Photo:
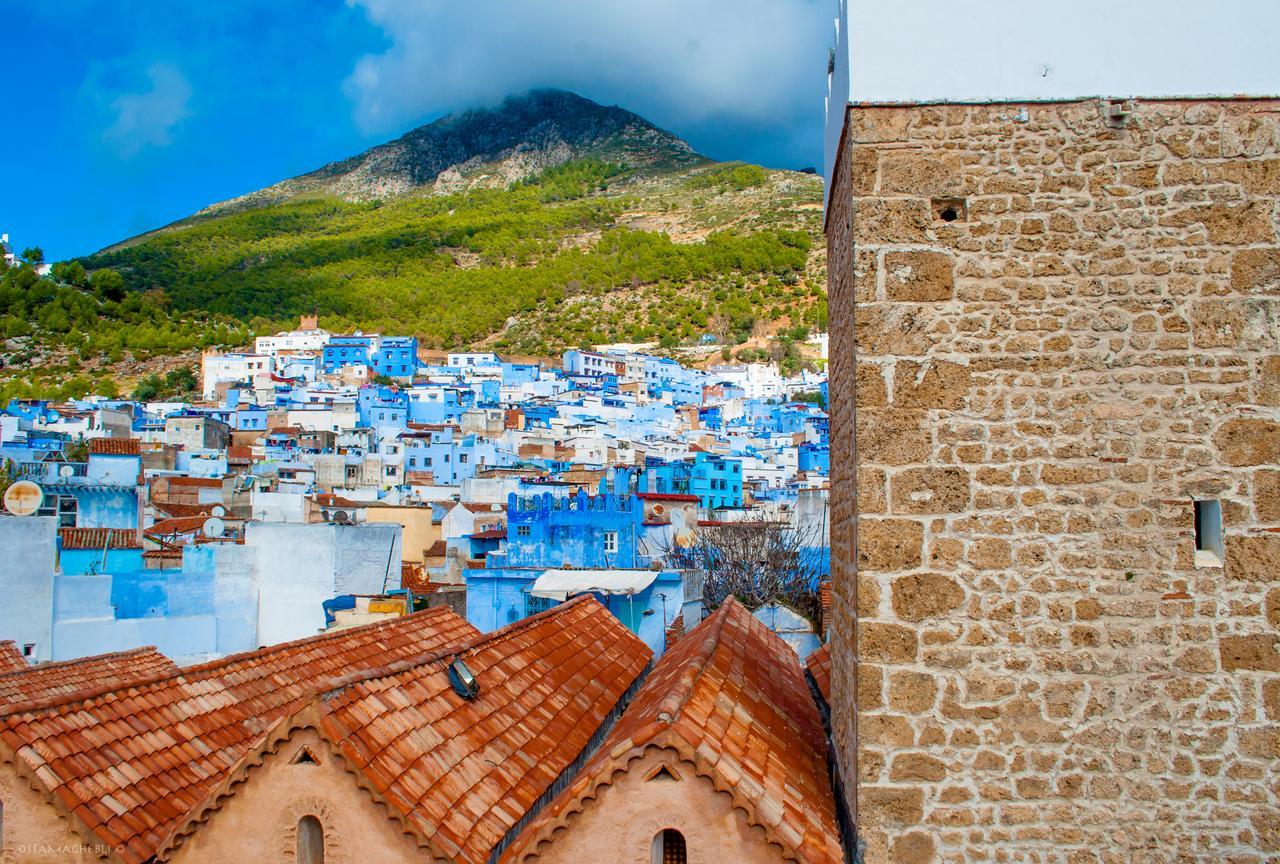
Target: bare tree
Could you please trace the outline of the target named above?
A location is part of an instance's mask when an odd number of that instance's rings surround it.
[[[821,574],[821,536],[816,527],[796,527],[789,522],[777,520],[762,512],[741,520],[703,524],[689,545],[668,544],[663,555],[666,565],[680,569],[699,569],[705,572],[703,600],[708,610],[715,609],[731,594],[752,610],[777,599],[816,622],[821,612],[817,587]]]

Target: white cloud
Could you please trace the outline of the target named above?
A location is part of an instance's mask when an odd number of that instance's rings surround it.
[[[148,147],[164,147],[171,143],[171,135],[175,127],[192,114],[189,105],[193,89],[179,68],[167,63],[157,62],[148,67],[149,88],[136,92],[121,93],[112,98],[109,105],[113,120],[103,133],[103,139],[123,157],[130,158]]]
[[[445,110],[495,102],[503,96],[535,86],[561,86],[602,102],[620,104],[665,125],[696,124],[718,117],[733,117],[755,128],[820,119],[833,3],[826,0],[525,0],[348,0],[385,32],[390,43],[385,51],[360,58],[345,84],[359,126],[367,133],[388,133]]]

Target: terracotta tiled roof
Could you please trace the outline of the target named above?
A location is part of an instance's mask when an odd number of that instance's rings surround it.
[[[96,528],[60,528],[59,532],[62,548],[66,550],[140,549],[141,545],[136,532],[130,529]]]
[[[140,441],[136,439],[94,438],[88,441],[88,454],[93,455],[135,456],[140,455]]]
[[[171,476],[166,478],[171,486],[206,488],[221,488],[223,484],[222,479],[218,478],[191,477],[183,476]]]
[[[825,634],[830,620],[831,598],[831,584],[830,580],[825,580],[820,583],[819,588],[819,597],[821,618],[820,623],[820,633]]]
[[[696,503],[701,500],[698,496],[694,495],[647,492],[638,492],[636,496],[643,500],[666,501],[674,501]]]
[[[495,848],[584,749],[647,665],[651,655],[648,647],[591,597],[580,597],[487,635],[480,635],[436,654],[351,677],[271,732],[272,738],[283,738],[294,728],[313,727],[340,751],[348,765],[395,819],[437,858],[463,864],[488,863]],[[447,668],[456,656],[479,682],[478,694],[467,701],[450,684]],[[213,808],[245,778],[256,757],[252,753],[205,801]],[[196,811],[162,848],[162,858],[202,816]]]
[[[2,640],[0,644],[0,673],[23,670],[30,667],[14,640]]]
[[[99,655],[75,660],[24,666],[23,670],[0,675],[0,706],[10,706],[22,704],[36,704],[90,689],[105,686],[117,686],[176,671],[176,665],[153,646],[128,651]]]
[[[504,528],[493,527],[469,535],[469,539],[475,540],[498,539],[505,539],[507,536],[507,530]]]
[[[210,504],[192,504],[153,500],[151,503],[154,509],[172,517],[210,516],[214,507],[220,505]]]
[[[679,614],[673,620],[665,632],[665,646],[669,649],[685,635],[685,628],[683,614]]]
[[[193,533],[200,530],[209,517],[201,515],[196,516],[178,517],[160,520],[144,530],[146,536],[153,537]]]
[[[299,709],[313,695],[358,672],[398,660],[416,658],[478,634],[474,627],[444,607],[373,624],[347,629],[228,657],[122,688],[100,688],[30,709],[19,706],[0,707],[0,748],[56,805],[78,817],[91,835],[112,846],[125,864],[139,864],[152,856],[165,836],[215,787],[275,722]]]
[[[830,703],[830,689],[831,661],[829,647],[829,643],[824,643],[821,647],[811,652],[806,660],[806,666],[824,700]]]
[[[626,712],[581,773],[522,833],[500,859],[505,864],[529,857],[590,797],[648,748],[671,749],[722,792],[727,792],[752,824],[763,829],[766,840],[782,847],[785,857],[807,864],[841,864],[843,857],[826,759],[826,744],[821,721],[795,652],[732,597],[662,657]]]
[[[434,542],[430,547],[425,550],[425,556],[429,558],[442,557],[447,556],[447,542],[442,539]]]
[[[473,513],[504,513],[507,508],[507,504],[497,504],[478,502],[461,502],[463,507]]]

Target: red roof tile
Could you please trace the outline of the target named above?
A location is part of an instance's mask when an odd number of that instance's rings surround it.
[[[133,529],[96,528],[61,528],[58,533],[63,550],[139,549],[143,547]]]
[[[23,670],[0,675],[0,706],[36,704],[67,695],[104,686],[119,686],[146,678],[174,672],[177,668],[173,662],[152,646],[127,651],[100,655],[74,660],[40,664],[32,666],[23,663]]]
[[[811,652],[806,660],[806,666],[824,700],[830,703],[830,689],[831,661],[829,647],[829,643],[824,643],[821,647]]]
[[[649,747],[673,749],[700,774],[729,795],[751,823],[763,829],[766,839],[782,847],[785,856],[806,864],[839,864],[844,861],[826,758],[826,743],[821,721],[798,660],[793,650],[732,597],[663,656],[603,745],[573,782],[525,829],[499,860],[507,864],[535,856],[539,842],[550,839],[572,812]]]
[[[93,455],[135,456],[140,455],[140,441],[136,439],[94,438],[88,441],[88,454]]]
[[[28,662],[14,641],[10,640],[2,640],[0,644],[0,673],[29,669]]]
[[[638,492],[636,496],[643,500],[666,501],[673,501],[697,503],[702,499],[695,495],[665,493],[645,492]]]
[[[218,478],[190,477],[186,476],[170,476],[165,478],[171,486],[179,486],[205,488],[222,488],[223,483],[222,479]]]
[[[145,862],[194,804],[205,797],[276,721],[293,713],[315,695],[358,672],[399,660],[418,658],[477,634],[475,628],[443,606],[374,624],[342,630],[229,657],[122,687],[112,685],[32,707],[0,705],[0,740],[18,767],[47,792],[50,802],[64,810],[71,810],[91,834],[112,845],[125,864]]]
[[[351,676],[271,733],[283,737],[287,728],[313,727],[329,740],[395,818],[437,858],[461,864],[481,864],[584,749],[649,662],[648,647],[591,597],[580,597],[487,635],[479,635],[436,654]],[[254,757],[250,753],[161,848],[163,858],[201,818],[201,810],[215,806],[245,775]],[[479,682],[478,694],[468,701],[453,690],[446,670],[455,657],[463,662]]]
[[[210,516],[215,506],[222,506],[215,504],[192,504],[153,500],[152,507],[156,510],[173,517]]]
[[[211,517],[200,515],[192,516],[176,517],[157,521],[152,525],[144,530],[144,534],[150,537],[157,537],[198,532],[204,524]]]
[[[496,539],[505,539],[507,536],[507,530],[504,528],[490,528],[469,535],[469,539],[475,540]]]

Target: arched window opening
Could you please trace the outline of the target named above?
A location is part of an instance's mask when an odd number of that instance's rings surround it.
[[[678,830],[667,828],[654,836],[651,847],[651,864],[687,864],[687,852],[685,838]]]
[[[303,817],[298,823],[296,835],[296,854],[295,859],[298,864],[324,864],[324,834],[322,825],[316,817],[308,815]]]

